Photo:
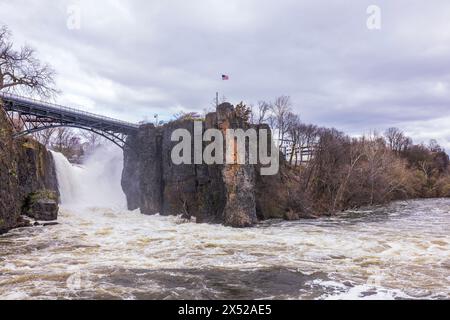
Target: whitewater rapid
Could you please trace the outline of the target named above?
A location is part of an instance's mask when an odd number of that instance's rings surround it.
[[[90,157],[83,166],[73,166],[62,155],[54,154],[62,202],[58,226],[18,229],[0,237],[0,299],[64,299],[85,298],[108,299],[307,299],[398,299],[407,298],[450,299],[450,199],[442,199],[398,202],[386,207],[347,212],[339,217],[293,222],[270,221],[250,229],[234,229],[216,225],[196,224],[177,217],[145,216],[138,211],[130,212],[125,209],[125,198],[120,187],[120,179],[123,162],[120,150],[107,148]]]
[[[59,189],[61,196],[61,204],[65,207],[76,207],[80,208],[99,207],[113,208],[119,210],[126,208],[126,199],[120,184],[123,161],[122,151],[114,146],[108,146],[99,149],[87,158],[84,164],[79,166],[71,164],[61,153],[51,152],[54,158],[58,181]]]

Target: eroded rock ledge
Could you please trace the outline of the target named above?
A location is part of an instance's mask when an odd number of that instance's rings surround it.
[[[58,211],[58,190],[56,173],[52,155],[44,146],[31,139],[25,138],[14,140],[12,138],[13,130],[3,110],[0,108],[0,234],[15,228],[29,225],[29,222],[22,216],[27,216],[40,220],[56,220]]]
[[[183,120],[170,123],[161,127],[156,127],[150,124],[142,126],[137,134],[129,137],[124,156],[124,169],[122,179],[122,186],[127,198],[129,210],[141,209],[142,214],[183,215],[188,218],[195,217],[198,223],[220,223],[234,227],[251,227],[259,220],[274,218],[285,218],[289,211],[281,174],[270,176],[260,176],[260,168],[256,165],[174,165],[171,160],[171,151],[178,142],[171,142],[172,132],[177,129],[186,129],[194,136],[194,120]],[[220,130],[224,133],[226,129],[247,129],[252,127],[238,116],[233,106],[226,103],[219,106],[216,112],[208,114],[203,124],[203,130],[214,128]]]

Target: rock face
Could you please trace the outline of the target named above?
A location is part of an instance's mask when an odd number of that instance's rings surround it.
[[[26,222],[22,216],[27,199],[30,195],[39,191],[44,192],[53,192],[54,197],[58,198],[56,173],[52,156],[45,147],[33,140],[28,138],[24,138],[15,140],[12,139],[13,130],[3,110],[0,107],[0,233],[4,233],[13,228],[25,226]],[[42,203],[41,209],[36,210],[42,215],[44,208],[50,208],[48,204]],[[54,208],[49,211],[51,215],[55,215]],[[33,205],[36,209],[38,204]]]
[[[41,144],[34,140],[29,138],[16,139],[15,143],[17,147],[18,160],[17,164],[18,170],[18,180],[21,193],[25,198],[34,193],[47,191],[55,194],[55,199],[58,200],[59,196],[57,179],[55,166],[52,154]]]
[[[56,192],[45,190],[42,190],[29,194],[26,199],[22,209],[22,213],[33,219],[40,221],[53,221],[57,219],[59,209],[58,202],[58,198]]]
[[[12,129],[8,124],[7,120],[2,110],[0,110],[0,233],[6,232],[11,228],[19,224],[20,212],[20,201],[18,201],[17,196],[19,193],[19,188],[17,166],[17,160],[16,147],[11,138],[12,134]]]
[[[286,202],[282,195],[282,179],[280,174],[272,176],[260,176],[260,169],[257,165],[243,164],[222,165],[190,164],[174,165],[171,159],[172,148],[180,142],[171,142],[171,135],[175,129],[186,129],[194,137],[194,120],[183,120],[173,122],[161,127],[150,125],[143,125],[137,134],[129,137],[124,155],[124,169],[122,179],[122,186],[127,198],[129,210],[134,210],[139,208],[143,214],[182,215],[188,218],[195,217],[198,223],[220,223],[234,227],[246,227],[253,226],[259,219],[282,218],[287,211]],[[203,124],[203,132],[208,129],[219,129],[225,138],[225,129],[247,129],[251,126],[238,116],[233,106],[226,103],[219,106],[216,112],[208,114]]]

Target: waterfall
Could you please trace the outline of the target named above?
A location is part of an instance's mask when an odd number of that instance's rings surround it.
[[[57,177],[61,199],[62,206],[79,207],[99,207],[123,209],[126,207],[126,200],[121,187],[121,175],[123,167],[123,155],[120,149],[113,146],[106,146],[98,149],[86,159],[83,165],[76,165],[72,164],[60,153],[52,152],[55,162]]]

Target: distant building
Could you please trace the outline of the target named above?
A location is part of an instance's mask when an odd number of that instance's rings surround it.
[[[301,146],[297,145],[294,147],[291,140],[285,140],[281,141],[275,137],[274,142],[277,146],[280,146],[280,152],[284,155],[286,160],[288,161],[292,158],[294,162],[297,161],[297,164],[306,163],[311,161],[313,155],[313,151],[311,147],[305,146]],[[295,154],[292,156],[293,152]]]

